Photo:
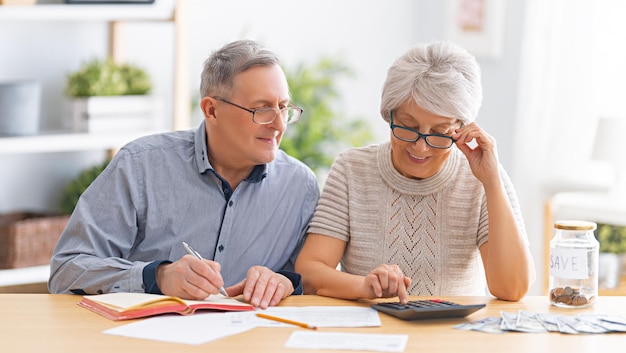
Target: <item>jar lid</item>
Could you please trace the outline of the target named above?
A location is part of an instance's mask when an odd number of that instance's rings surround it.
[[[558,229],[569,230],[595,230],[597,227],[596,223],[592,222],[577,220],[561,220],[563,221],[558,221],[554,224],[554,228]]]

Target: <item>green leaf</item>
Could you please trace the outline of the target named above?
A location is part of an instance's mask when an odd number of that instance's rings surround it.
[[[290,155],[299,159],[310,167],[318,176],[321,172],[329,169],[336,155],[345,148],[365,145],[373,139],[369,124],[362,120],[348,117],[346,113],[339,111],[337,107],[341,98],[337,83],[341,79],[354,77],[353,73],[339,58],[323,57],[311,64],[303,63],[298,64],[292,69],[285,69],[291,95],[291,101],[305,110],[302,116],[295,124],[289,125],[281,143],[281,149]]]
[[[598,240],[600,244],[600,252],[606,252],[619,254],[626,253],[626,227],[624,226],[613,225],[598,223],[595,235]]]
[[[121,95],[142,95],[150,92],[152,84],[148,75],[144,70],[136,66],[128,64],[116,64],[111,58],[104,60],[93,59],[82,64],[79,70],[68,75],[65,90],[65,94],[70,97],[110,96]]]

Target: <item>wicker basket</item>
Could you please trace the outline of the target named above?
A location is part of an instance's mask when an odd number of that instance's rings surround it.
[[[39,214],[24,212],[9,213],[11,214],[0,215],[0,269],[16,268],[43,265],[49,264],[51,256],[60,236],[69,220],[69,216],[48,216]]]

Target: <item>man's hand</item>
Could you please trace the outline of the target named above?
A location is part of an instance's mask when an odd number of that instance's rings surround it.
[[[166,295],[176,296],[184,299],[201,300],[206,299],[209,295],[219,293],[219,288],[225,284],[220,273],[221,268],[219,263],[208,260],[200,260],[190,255],[185,255],[179,260],[173,263],[161,265],[157,268],[156,280],[161,292]]]
[[[294,290],[292,282],[286,277],[280,274],[274,272],[268,268],[263,266],[254,266],[249,269],[245,279],[238,283],[226,289],[230,296],[235,296],[243,294],[244,300],[256,307],[264,309],[270,306],[275,306],[284,298],[292,294]]]
[[[411,279],[405,276],[397,265],[392,265],[382,264],[366,275],[364,283],[364,291],[369,294],[365,297],[369,299],[378,298],[386,298],[398,296],[401,303],[406,304],[408,301],[408,295],[407,288],[411,284]]]

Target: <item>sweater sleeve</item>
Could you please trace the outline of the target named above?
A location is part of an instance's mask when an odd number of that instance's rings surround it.
[[[309,226],[309,233],[321,234],[337,238],[344,241],[348,241],[350,236],[349,221],[349,214],[348,189],[346,171],[343,155],[341,153],[336,159],[330,170],[312,220]]]

